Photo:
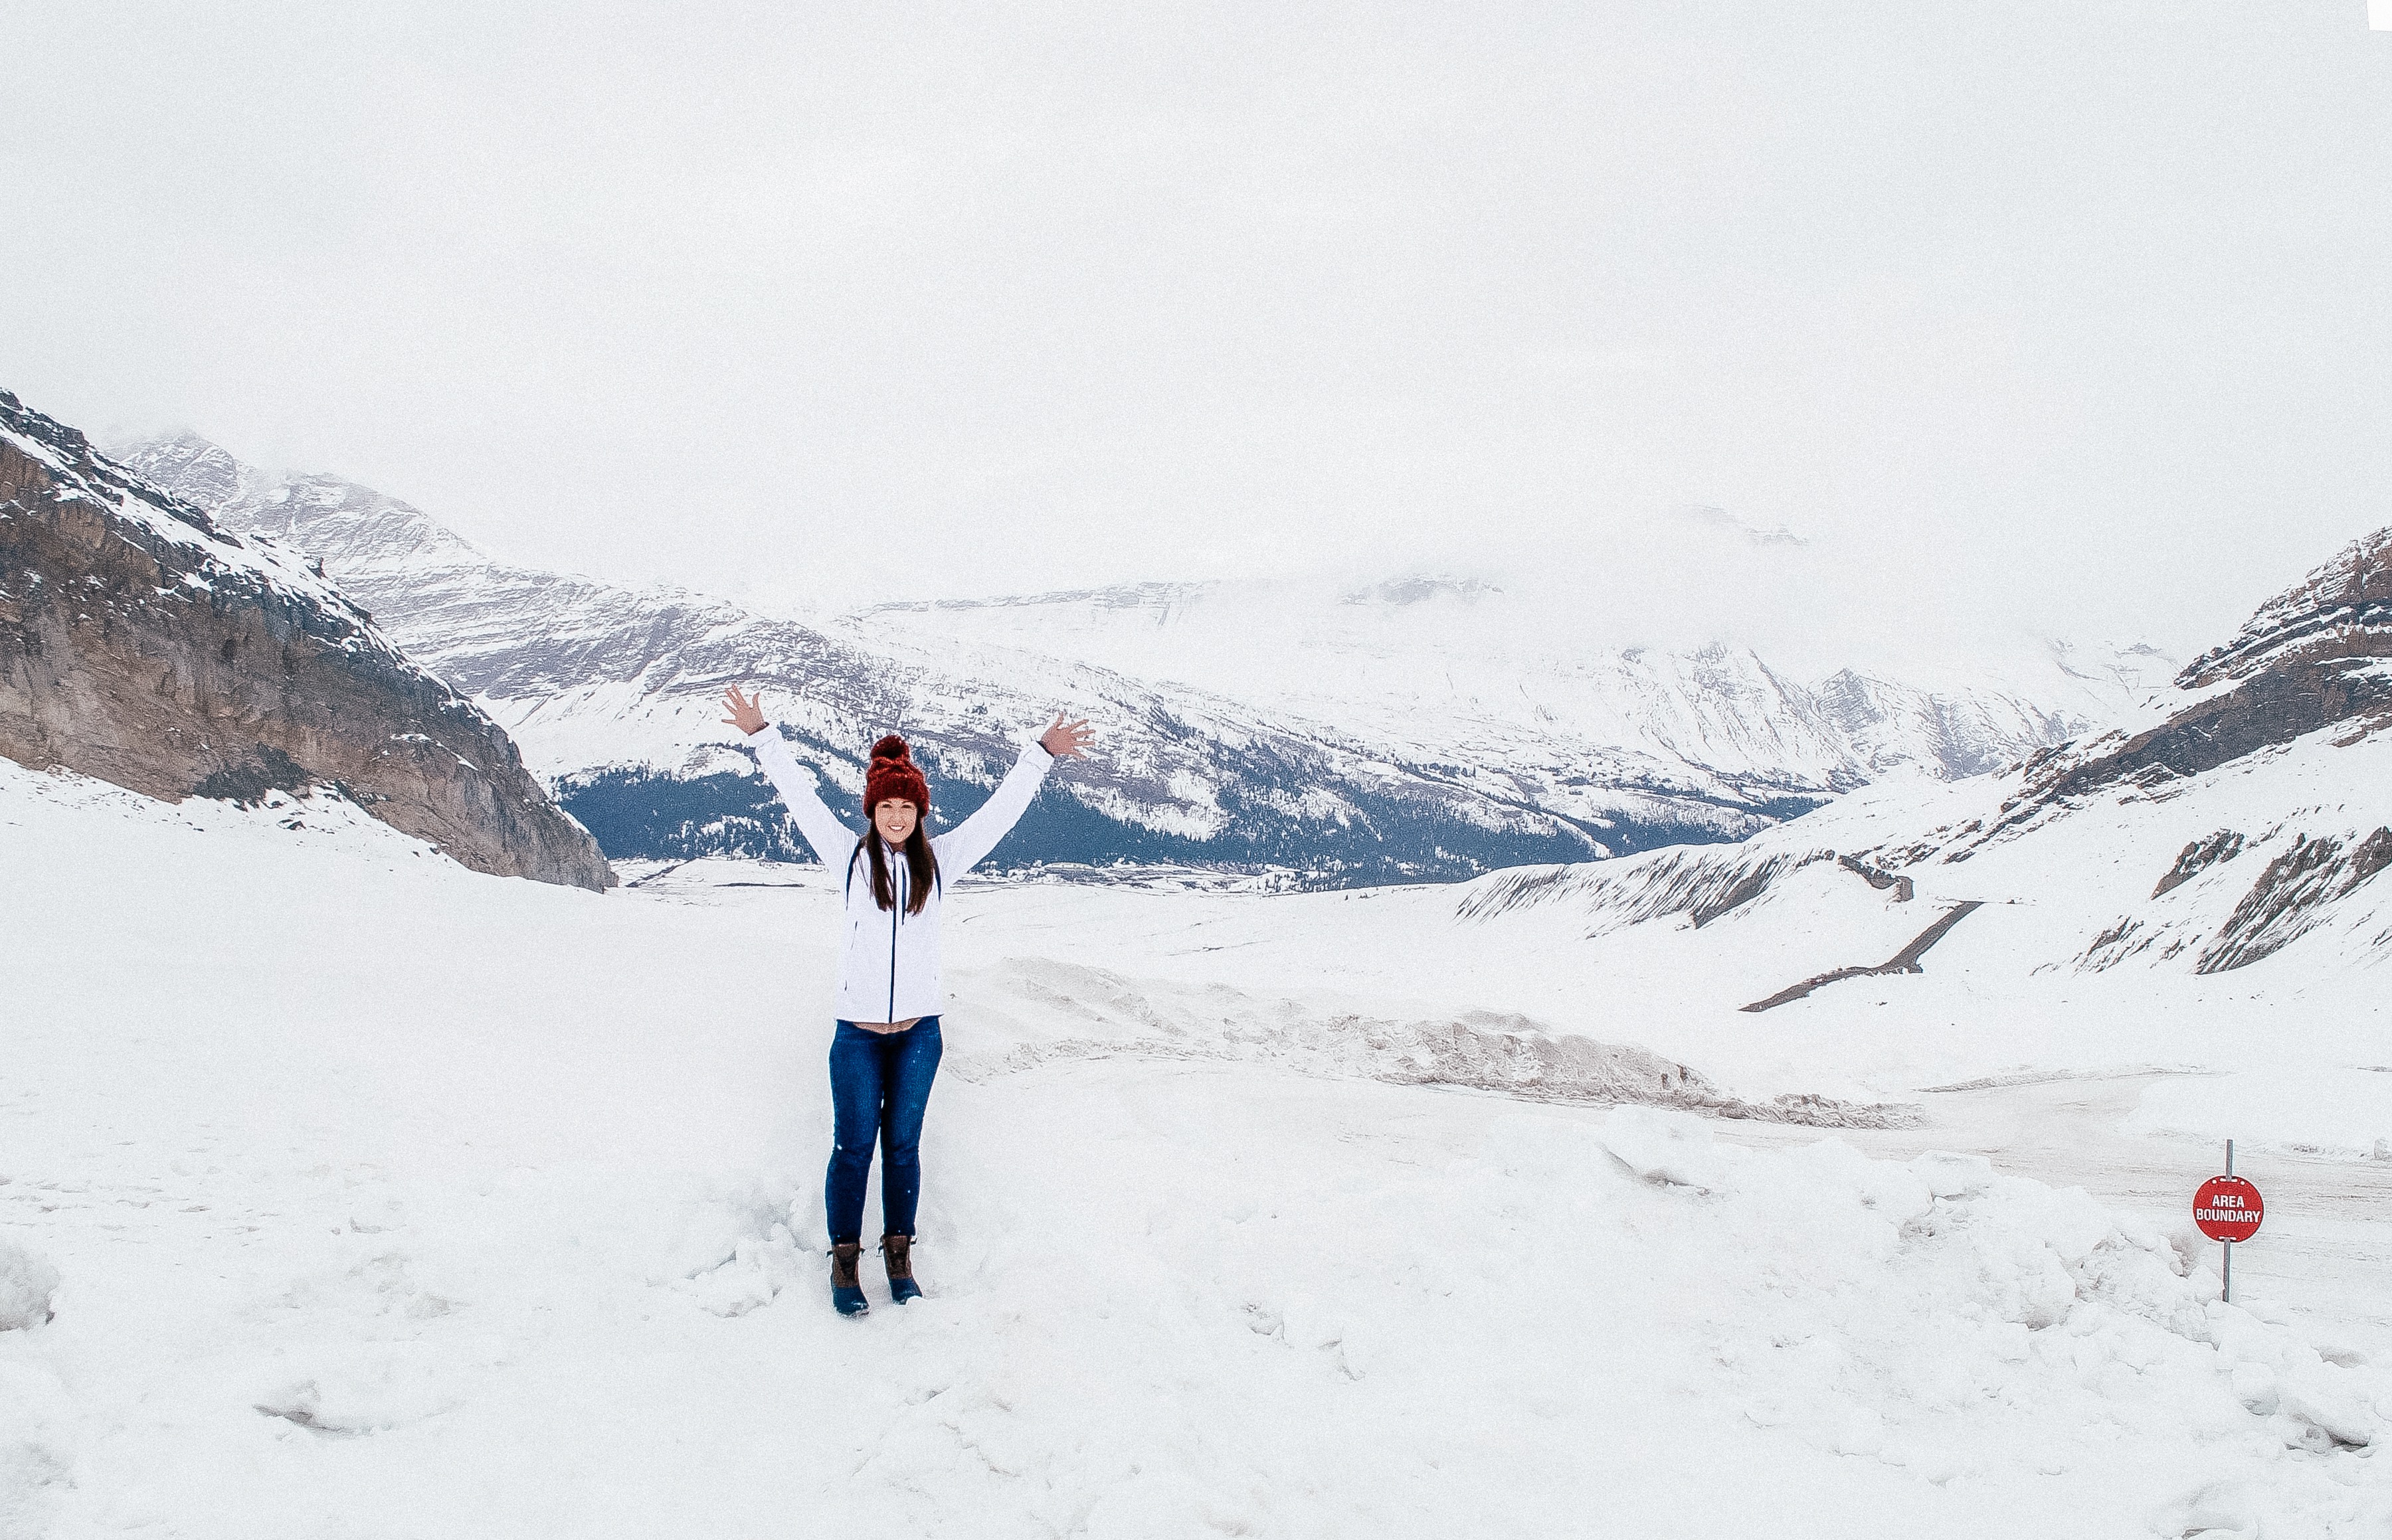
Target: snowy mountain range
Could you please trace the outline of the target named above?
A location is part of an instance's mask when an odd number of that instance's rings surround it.
[[[857,634],[931,635],[974,648],[981,666],[1005,667],[1006,652],[1061,653],[1143,679],[1169,679],[1311,721],[1333,721],[1416,758],[1566,763],[1623,753],[1677,771],[1812,789],[1849,787],[1906,767],[1944,779],[1987,772],[2106,718],[2164,684],[2177,664],[2146,644],[2089,654],[2052,646],[2023,683],[1977,679],[1931,690],[1848,666],[1808,684],[1748,647],[1715,641],[1681,649],[1604,644],[1569,625],[1546,597],[1514,593],[1483,579],[1417,576],[1353,589],[1297,580],[1138,585],[1049,594],[878,605],[841,618]]]
[[[2233,972],[2283,956],[2287,983],[2380,963],[2392,950],[2392,892],[2377,875],[2392,861],[2392,527],[2360,539],[2260,608],[2235,637],[2196,659],[2128,721],[2040,753],[1999,773],[1949,785],[1887,784],[1735,846],[1657,852],[1630,861],[1502,873],[1471,886],[1461,909],[1477,920],[1557,908],[1595,936],[1665,918],[1697,930],[1770,911],[1813,940],[1819,969],[1755,999],[1745,1010],[1773,1010],[1849,979],[1923,971],[1949,935],[1973,958],[2003,957],[2022,975],[2058,970],[2091,975],[2128,966],[2204,975]]]
[[[965,815],[1058,705],[1095,720],[1103,757],[1049,787],[996,863],[1170,863],[1342,884],[1458,877],[1524,862],[1608,857],[1677,843],[1738,839],[1898,767],[1941,778],[1978,773],[2049,745],[2127,703],[2166,660],[2128,652],[2083,666],[2060,654],[2033,692],[1980,687],[1937,692],[1848,669],[1805,686],[1745,648],[1592,650],[1522,642],[1537,630],[1499,587],[1421,576],[1333,593],[1294,585],[1154,585],[966,602],[889,605],[805,625],[687,591],[623,587],[500,562],[412,506],[333,476],[270,476],[188,434],[131,446],[125,464],[222,521],[315,558],[419,659],[488,709],[615,859],[805,855],[745,752],[729,744],[714,698],[726,683],[756,684],[834,799],[859,792],[864,746],[888,728],[916,737],[937,782],[956,789],[938,817]]]

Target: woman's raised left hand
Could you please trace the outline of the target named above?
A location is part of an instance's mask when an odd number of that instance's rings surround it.
[[[1056,758],[1083,757],[1094,735],[1085,719],[1068,722],[1060,711],[1054,721],[1039,739],[1041,745]]]
[[[760,710],[761,701],[760,692],[744,697],[736,686],[725,690],[723,699],[730,714],[721,718],[725,724],[734,726],[744,734],[751,735],[763,730],[767,720]]]

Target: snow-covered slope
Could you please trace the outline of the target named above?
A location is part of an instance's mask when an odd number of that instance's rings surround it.
[[[818,1179],[828,1126],[818,1003],[835,899],[808,869],[750,867],[736,886],[674,872],[607,898],[468,874],[341,806],[176,807],[0,764],[0,931],[12,941],[0,1191],[0,1273],[43,1301],[0,1330],[0,1533],[76,1540],[110,1535],[876,1534],[1120,1537],[1235,1533],[1380,1539],[1617,1529],[1690,1540],[1813,1531],[1860,1540],[2033,1533],[2040,1540],[2221,1533],[2360,1540],[2392,1521],[2379,1453],[2392,1400],[2381,1291],[2327,1307],[2321,1262],[2380,1279],[2382,1216],[2319,1230],[2307,1212],[2326,1185],[2259,1162],[2272,1213],[2228,1307],[2179,1204],[2109,1198],[2124,1171],[2206,1158],[2182,1141],[2063,1123],[2059,1170],[2018,1175],[2022,1141],[1984,1157],[1956,1097],[1918,1094],[1926,1126],[1839,1131],[1707,1119],[1647,1104],[1679,1064],[1643,1044],[1709,1037],[1695,1071],[1748,1085],[1761,1054],[1718,1037],[1696,980],[1633,977],[1628,953],[1454,920],[1447,889],[1230,896],[1018,884],[958,891],[950,1055],[929,1131],[919,1262],[930,1298],[850,1322],[826,1303]],[[1883,1068],[1889,1015],[1769,1021],[1815,1084]],[[2058,1011],[2084,1054],[2115,1053],[2129,1033],[2048,987],[2029,1002],[1982,1001],[1956,1068],[2035,1015]],[[1585,1078],[1506,1087],[1498,1059],[1444,1055],[1473,1038]],[[1490,1018],[1535,989],[1576,1017]]]
[[[1490,868],[1742,836],[1897,764],[1965,774],[2055,742],[2112,683],[2055,690],[2050,706],[1992,689],[1937,694],[1849,672],[1811,689],[1788,682],[1749,650],[1618,651],[1586,656],[1517,647],[1501,592],[1415,580],[1315,604],[1304,593],[1173,587],[874,613],[811,627],[687,592],[631,589],[496,562],[412,507],[333,477],[267,477],[203,441],[183,436],[136,446],[129,460],[240,528],[266,533],[320,557],[392,632],[506,724],[573,810],[617,857],[801,853],[745,756],[727,746],[713,697],[726,682],[760,683],[820,774],[846,793],[860,787],[862,748],[889,727],[922,739],[925,756],[957,794],[941,814],[964,813],[1055,705],[1092,716],[1104,736],[1101,758],[1052,786],[998,863],[1128,861],[1291,872],[1332,883],[1467,875]],[[1166,654],[1137,641],[1150,629],[1170,639]]]

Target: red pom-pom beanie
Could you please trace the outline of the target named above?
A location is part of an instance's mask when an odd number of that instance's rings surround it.
[[[926,779],[912,760],[907,744],[900,735],[888,734],[874,744],[865,781],[864,802],[865,816],[869,819],[882,801],[892,799],[911,800],[920,815],[926,818],[930,810],[930,796]]]

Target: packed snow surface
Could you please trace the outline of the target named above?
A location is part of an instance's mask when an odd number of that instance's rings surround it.
[[[0,765],[0,923],[12,961],[0,1103],[0,1290],[56,1268],[44,1319],[0,1330],[0,1534],[32,1535],[2381,1535],[2392,1519],[2379,1448],[2392,1424],[2392,1304],[2373,1101],[2280,1117],[2243,1165],[2271,1201],[2229,1306],[2183,1202],[2215,1166],[2211,1108],[2149,1092],[2230,1082],[2256,1029],[2295,1044],[2285,1074],[2323,1085],[2388,1060],[2362,990],[2290,992],[2294,950],[2222,977],[2005,969],[2035,927],[1957,929],[1923,976],[1858,980],[1761,1016],[1736,1008],[1817,959],[1914,930],[1915,911],[1847,876],[1803,905],[1793,887],[1700,930],[1662,921],[1606,932],[1564,901],[1464,920],[1451,888],[1306,895],[965,884],[950,926],[949,1057],[930,1110],[919,1263],[930,1298],[866,1316],[832,1314],[820,1256],[831,895],[809,870],[724,862],[642,872],[610,896],[469,874],[330,798],[174,807]],[[1671,1102],[1689,1077],[1753,1106],[1788,1094],[1918,1109],[1909,1126],[1841,1130],[1692,1115]],[[2268,1148],[2332,1124],[2334,1152]]]

